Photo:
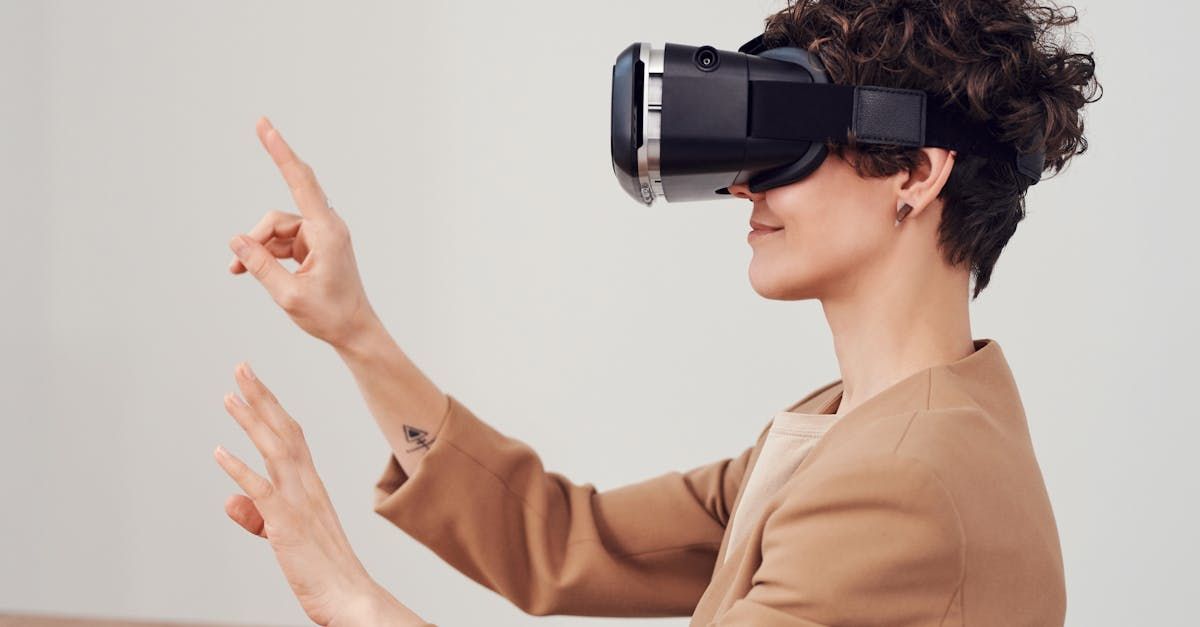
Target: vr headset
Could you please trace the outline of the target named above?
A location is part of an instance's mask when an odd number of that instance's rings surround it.
[[[753,193],[799,181],[816,169],[827,155],[826,143],[845,144],[849,130],[861,144],[884,144],[908,147],[932,146],[1008,161],[1032,186],[1041,178],[1045,152],[1024,153],[1015,144],[997,142],[989,125],[966,118],[965,112],[920,91],[877,86],[831,84],[817,59],[799,47],[765,47],[762,34],[733,52],[706,46],[632,44],[619,54],[612,69],[611,152],[614,172],[622,187],[634,198],[649,206],[659,196],[670,202],[717,199],[729,194],[728,186],[746,183]]]

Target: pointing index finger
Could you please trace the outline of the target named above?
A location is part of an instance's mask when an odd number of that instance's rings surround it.
[[[256,131],[260,141],[280,171],[290,190],[297,207],[304,218],[319,221],[327,220],[332,214],[326,195],[320,186],[311,167],[299,158],[265,116],[262,116],[256,125]]]

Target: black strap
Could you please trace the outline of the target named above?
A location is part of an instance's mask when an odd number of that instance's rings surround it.
[[[757,55],[768,48],[764,44],[764,34],[760,34],[738,47],[738,52],[748,54]]]
[[[862,143],[897,145],[911,147],[931,146],[1013,162],[1021,173],[1036,182],[1040,178],[1044,163],[1044,153],[1019,154],[1012,144],[997,141],[988,125],[967,119],[961,111],[929,98],[924,91],[873,86],[786,82],[782,81],[750,81],[750,136],[767,139],[845,142],[849,130]],[[798,108],[797,103],[803,103],[803,109]]]

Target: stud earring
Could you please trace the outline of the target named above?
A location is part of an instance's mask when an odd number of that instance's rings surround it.
[[[894,226],[898,226],[900,223],[908,214],[912,210],[912,206],[908,204],[901,201],[897,209],[897,216],[895,221]]]

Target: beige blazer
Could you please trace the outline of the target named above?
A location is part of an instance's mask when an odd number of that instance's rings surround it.
[[[845,414],[823,437],[736,546],[727,545],[730,518],[770,424],[765,425],[754,444],[730,458],[603,491],[545,470],[535,450],[485,423],[453,396],[436,439],[410,478],[392,456],[375,487],[375,510],[460,571],[528,613],[603,616],[691,616],[691,626],[946,625],[1062,625],[1066,607],[1059,537],[1014,380],[997,341],[977,338],[973,355],[912,374]],[[786,409],[813,412],[842,391],[840,379],[820,387]]]

